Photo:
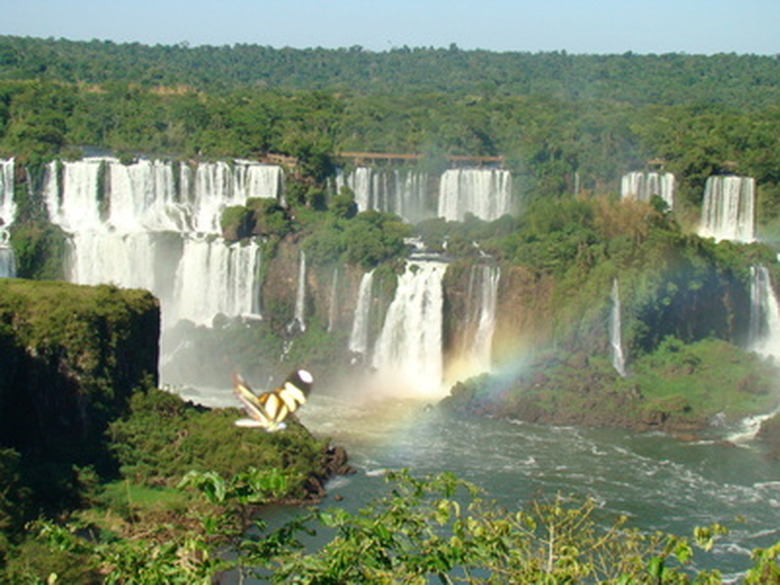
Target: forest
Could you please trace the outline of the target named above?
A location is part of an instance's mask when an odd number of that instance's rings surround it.
[[[586,195],[615,193],[621,174],[657,163],[680,178],[681,202],[699,203],[705,178],[713,173],[735,172],[757,178],[761,223],[768,224],[777,216],[780,125],[780,70],[774,57],[741,55],[588,55],[501,53],[447,49],[401,49],[377,54],[361,50],[278,49],[256,46],[213,47],[159,46],[32,39],[0,36],[0,154],[38,161],[58,154],[77,158],[85,147],[186,158],[260,157],[269,152],[297,157],[303,172],[318,182],[331,173],[339,151],[417,153],[427,167],[442,167],[442,155],[501,155],[512,172],[521,178],[523,193],[529,197],[570,195],[576,188]]]

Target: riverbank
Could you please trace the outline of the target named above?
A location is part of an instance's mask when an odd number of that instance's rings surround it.
[[[780,377],[775,365],[755,354],[738,350],[724,341],[705,340],[689,345],[669,343],[658,352],[634,362],[625,376],[619,375],[607,360],[582,354],[543,356],[526,365],[482,376],[456,384],[441,404],[443,410],[461,415],[491,416],[528,422],[594,428],[626,429],[640,432],[657,431],[688,439],[715,437],[748,416],[770,413],[776,410],[780,399],[776,382]],[[776,420],[764,422],[768,430],[758,434],[776,454],[780,451],[780,432],[773,430],[780,425]]]

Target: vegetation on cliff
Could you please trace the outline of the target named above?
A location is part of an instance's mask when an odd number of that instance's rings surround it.
[[[279,477],[273,497],[300,500],[322,496],[322,481],[330,472],[347,472],[345,454],[310,436],[307,431],[295,423],[282,435],[248,432],[231,424],[240,414],[238,410],[210,411],[195,407],[156,387],[160,328],[159,303],[147,292],[104,285],[93,287],[56,282],[1,279],[0,284],[0,464],[0,580],[19,582],[46,578],[50,571],[32,578],[25,564],[66,562],[70,555],[45,553],[30,537],[25,524],[41,515],[66,517],[76,511],[77,517],[100,530],[130,533],[139,526],[153,526],[191,501],[169,493],[190,471],[203,470],[227,478],[256,467]],[[77,582],[93,582],[98,574],[74,563],[69,574]]]

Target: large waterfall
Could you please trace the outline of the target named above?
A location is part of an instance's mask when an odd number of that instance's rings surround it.
[[[643,201],[649,201],[654,196],[660,196],[672,210],[674,204],[675,180],[673,173],[667,173],[634,171],[623,176],[621,182],[621,197],[635,199]]]
[[[491,221],[511,212],[511,174],[507,170],[489,169],[449,169],[441,177],[439,193],[438,216],[453,221],[462,221],[468,212],[481,219]]]
[[[48,166],[44,194],[50,219],[71,235],[70,259],[67,269],[69,281],[86,284],[111,283],[126,287],[142,287],[150,290],[161,299],[164,326],[170,326],[180,319],[188,319],[200,324],[210,324],[215,315],[258,315],[260,306],[258,274],[262,250],[255,241],[228,245],[220,236],[220,215],[225,206],[244,204],[249,197],[282,197],[282,173],[279,167],[243,161],[203,163],[194,166],[164,161],[141,160],[127,166],[112,158],[88,158],[77,162],[53,162]]]
[[[378,374],[401,393],[408,391],[417,396],[439,397],[444,392],[442,376],[443,370],[442,343],[443,305],[442,278],[446,267],[444,263],[431,260],[411,260],[398,280],[395,296],[388,309],[384,324],[374,347],[372,363]]]
[[[699,234],[704,237],[712,237],[718,240],[731,240],[741,242],[752,242],[755,238],[755,180],[749,177],[729,176],[712,176],[707,179],[705,190]]]
[[[751,267],[751,305],[748,344],[750,349],[763,355],[780,357],[780,307],[771,280],[769,272],[766,266],[759,265]]]
[[[409,223],[415,223],[436,216],[435,202],[428,195],[428,174],[422,171],[397,169],[378,170],[368,167],[358,167],[349,173],[340,172],[336,178],[337,191],[344,185],[352,188],[359,211],[375,210],[397,214]]]
[[[16,276],[16,261],[13,249],[8,244],[9,235],[8,228],[15,220],[16,212],[16,205],[14,201],[14,159],[0,159],[0,278],[12,278]]]

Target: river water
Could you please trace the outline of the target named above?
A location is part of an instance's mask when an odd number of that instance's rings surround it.
[[[422,402],[387,399],[364,402],[315,394],[300,412],[300,419],[316,436],[327,437],[346,448],[357,474],[333,479],[327,487],[330,495],[343,497],[339,502],[325,501],[354,511],[386,489],[383,471],[407,468],[416,476],[448,471],[483,488],[489,496],[511,509],[538,495],[588,497],[597,500],[605,518],[620,514],[629,515],[630,526],[649,531],[659,530],[690,537],[694,527],[718,522],[729,528],[729,534],[721,538],[709,554],[697,550],[696,559],[701,567],[718,567],[727,582],[735,580],[750,564],[750,550],[768,546],[780,539],[780,463],[771,460],[751,438],[749,429],[720,429],[720,434],[732,440],[682,441],[667,435],[531,424],[517,421],[482,418],[455,419]],[[229,389],[190,397],[213,406],[232,404]]]

